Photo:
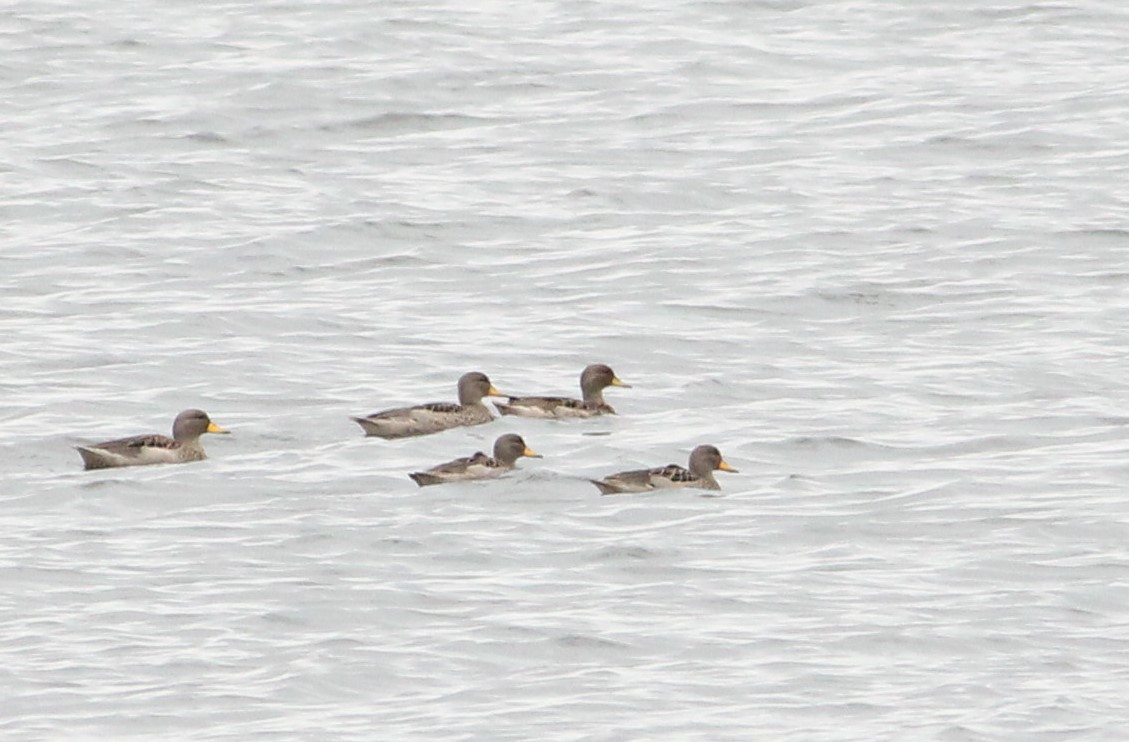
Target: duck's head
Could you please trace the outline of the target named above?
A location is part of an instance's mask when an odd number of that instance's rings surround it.
[[[584,369],[580,378],[580,385],[586,399],[593,397],[599,397],[602,390],[609,386],[614,386],[630,388],[630,386],[619,379],[610,366],[603,364],[591,364]]]
[[[505,434],[496,439],[494,446],[494,457],[508,465],[513,465],[519,457],[543,458],[542,456],[529,448],[520,435],[514,434]]]
[[[197,409],[187,409],[178,414],[174,421],[173,428],[173,438],[178,441],[188,441],[197,439],[205,433],[228,433],[229,431],[215,424],[204,411]]]
[[[689,460],[689,468],[692,473],[704,479],[712,479],[712,471],[719,470],[734,473],[739,472],[727,463],[717,447],[710,445],[699,445],[691,452]]]
[[[490,379],[482,372],[469,372],[460,377],[458,384],[458,395],[459,403],[463,405],[479,404],[484,397],[489,396],[506,397],[492,385]]]

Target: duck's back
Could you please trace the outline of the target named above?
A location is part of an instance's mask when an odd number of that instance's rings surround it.
[[[501,414],[527,417],[557,419],[562,418],[586,418],[608,413],[614,414],[614,410],[608,405],[591,405],[577,399],[562,397],[513,397],[506,403],[494,403]]]
[[[389,439],[425,435],[456,427],[475,425],[489,422],[494,418],[483,404],[461,405],[453,403],[439,402],[409,407],[398,408],[375,413],[366,417],[357,417],[351,418],[365,430],[367,435],[381,437]]]
[[[207,458],[201,448],[186,446],[170,437],[158,434],[147,434],[112,440],[88,446],[80,446],[76,447],[82,457],[85,470],[162,463],[177,463]]]

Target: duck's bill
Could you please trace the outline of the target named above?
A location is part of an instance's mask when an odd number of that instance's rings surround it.
[[[526,447],[523,452],[523,456],[533,458],[543,458],[543,456],[532,449],[528,447]]]
[[[503,397],[508,397],[511,395],[504,394],[498,391],[492,384],[487,391],[486,396]]]
[[[613,377],[611,384],[612,386],[616,386],[626,388],[631,388],[630,384],[625,383],[617,377]]]
[[[209,422],[206,432],[211,433],[215,433],[226,434],[230,433],[230,431],[219,426],[213,422]]]
[[[722,460],[718,467],[720,470],[735,473],[739,473],[739,471],[731,466],[726,461]]]

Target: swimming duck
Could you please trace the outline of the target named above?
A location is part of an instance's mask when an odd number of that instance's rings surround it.
[[[591,480],[603,494],[637,493],[663,488],[676,488],[689,487],[712,490],[721,490],[720,486],[714,477],[713,472],[719,470],[736,473],[737,471],[726,462],[717,448],[711,445],[699,445],[689,455],[688,468],[673,464],[658,468],[620,472],[606,477],[601,480]]]
[[[352,417],[365,431],[366,435],[391,439],[424,435],[453,428],[487,423],[495,419],[481,400],[487,396],[506,396],[495,389],[487,376],[479,372],[469,372],[460,377],[458,384],[458,403],[431,403],[382,411],[363,417]]]
[[[494,403],[501,414],[545,418],[585,418],[603,414],[615,414],[615,410],[604,400],[603,389],[609,386],[631,388],[619,379],[611,368],[604,364],[592,364],[585,368],[580,377],[580,384],[583,400],[561,397],[510,397],[508,403]]]
[[[75,446],[83,460],[85,470],[167,463],[180,463],[202,460],[207,458],[199,439],[205,433],[225,433],[230,432],[213,423],[206,413],[197,409],[189,409],[178,414],[173,424],[172,438],[159,434],[139,435],[86,446]]]
[[[408,475],[421,487],[449,482],[494,478],[516,468],[516,460],[521,457],[541,458],[541,455],[530,449],[519,435],[507,434],[497,438],[494,444],[493,458],[482,452],[477,452],[471,456],[457,459],[431,468],[424,472],[416,472]]]

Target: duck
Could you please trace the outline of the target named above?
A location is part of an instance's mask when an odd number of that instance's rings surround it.
[[[206,454],[200,443],[201,436],[206,433],[226,434],[230,432],[215,424],[204,411],[197,409],[188,409],[179,413],[174,420],[171,438],[160,434],[145,434],[75,447],[83,460],[85,470],[172,463],[182,463],[207,459]]]
[[[630,385],[625,383],[618,378],[612,368],[604,364],[591,364],[584,369],[580,376],[581,399],[547,396],[509,397],[507,403],[494,403],[501,414],[528,417],[561,419],[566,418],[585,418],[606,414],[616,414],[615,409],[604,400],[603,391],[606,387],[613,386],[630,389]]]
[[[386,410],[361,417],[350,417],[363,428],[367,436],[393,439],[426,435],[458,427],[472,426],[490,422],[495,418],[481,400],[487,396],[503,397],[507,396],[498,391],[487,376],[480,372],[468,372],[458,379],[458,403],[438,402]]]
[[[717,470],[735,473],[739,471],[727,463],[718,449],[712,445],[699,445],[690,453],[688,467],[672,464],[656,468],[621,472],[607,476],[599,480],[590,480],[604,495],[645,492],[666,488],[696,488],[710,490],[721,490],[720,486],[712,473]]]
[[[517,459],[521,457],[542,458],[542,456],[531,449],[518,434],[506,434],[497,438],[494,444],[492,457],[480,451],[470,456],[456,459],[436,466],[422,472],[408,474],[421,487],[451,482],[494,478],[515,469]]]

